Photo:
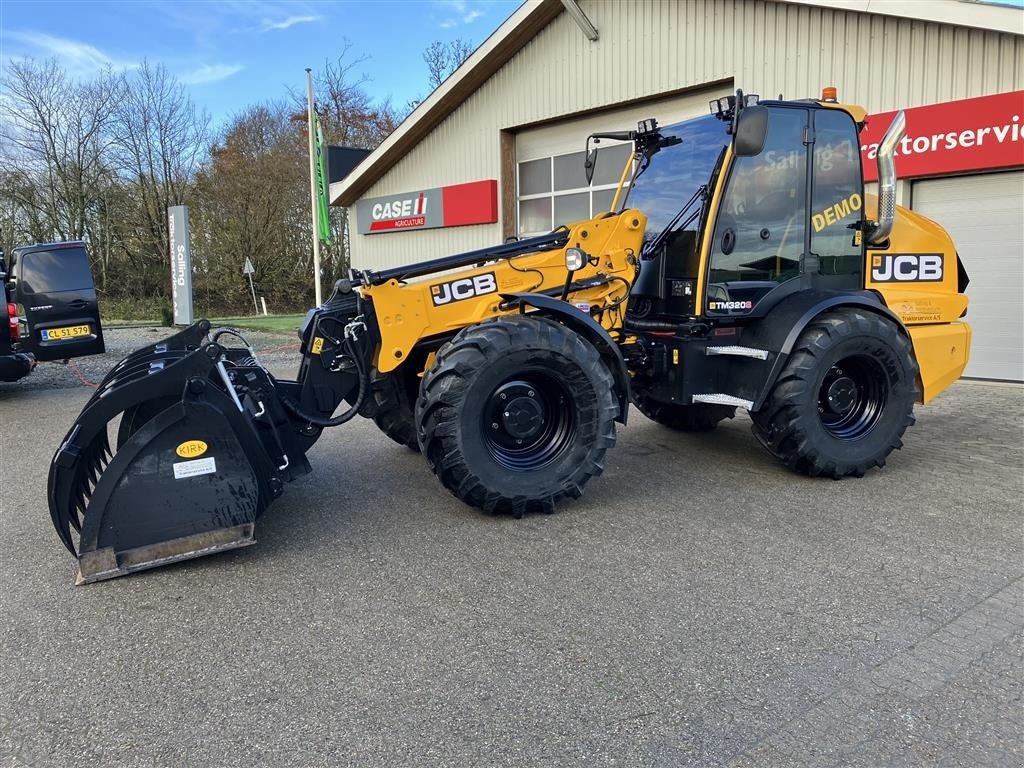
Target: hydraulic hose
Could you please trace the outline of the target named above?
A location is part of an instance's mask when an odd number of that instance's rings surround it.
[[[292,414],[305,421],[316,426],[327,428],[341,425],[352,419],[358,412],[362,406],[369,387],[368,382],[369,376],[361,356],[352,338],[346,337],[344,341],[345,351],[355,364],[358,375],[358,393],[355,401],[349,409],[338,415],[328,418],[305,413],[293,399],[286,395],[280,395],[280,399],[283,404]]]
[[[674,323],[658,320],[651,320],[641,319],[630,317],[627,313],[627,317],[623,323],[624,330],[647,331],[677,331],[679,327],[679,323]]]

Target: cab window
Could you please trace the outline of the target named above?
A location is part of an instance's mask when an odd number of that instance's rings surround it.
[[[711,249],[706,308],[710,314],[743,314],[752,310],[759,300],[779,284],[799,276],[807,222],[806,209],[807,147],[805,141],[808,114],[806,109],[771,107],[763,150],[756,156],[735,158],[731,167],[717,217]]]
[[[863,217],[861,164],[855,123],[849,114],[840,110],[821,109],[814,116],[815,132],[811,226],[811,252],[819,256],[819,270],[822,275],[846,275],[860,273],[862,264],[860,232],[853,228]]]

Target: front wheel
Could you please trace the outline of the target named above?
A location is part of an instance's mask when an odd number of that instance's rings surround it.
[[[519,516],[532,511],[551,512],[562,499],[579,497],[588,480],[602,472],[604,454],[615,442],[614,421],[618,413],[612,377],[594,347],[579,335],[550,319],[522,316],[496,318],[464,329],[439,350],[434,364],[424,377],[416,407],[416,420],[420,447],[438,478],[458,498],[489,513]]]
[[[800,336],[783,371],[761,409],[752,415],[753,431],[763,445],[792,469],[806,475],[831,477],[862,476],[869,468],[883,466],[890,452],[901,447],[905,429],[914,423],[913,406],[919,398],[918,369],[909,339],[900,327],[873,312],[846,308],[829,312],[814,320]]]
[[[414,420],[414,409],[420,380],[413,365],[407,363],[396,370],[386,374],[381,374],[374,368],[371,372],[371,382],[370,395],[373,404],[369,409],[369,416],[384,434],[396,442],[414,451],[419,451]]]

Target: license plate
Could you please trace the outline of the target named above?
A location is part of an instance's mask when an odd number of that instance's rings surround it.
[[[56,341],[80,337],[89,336],[92,332],[89,325],[78,325],[74,326],[46,329],[41,331],[43,341]]]

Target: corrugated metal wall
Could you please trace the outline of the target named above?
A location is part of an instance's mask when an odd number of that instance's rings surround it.
[[[366,193],[371,197],[488,178],[500,179],[500,131],[576,113],[728,79],[748,92],[791,98],[816,96],[823,85],[837,85],[840,98],[864,105],[872,113],[1024,88],[1024,36],[947,26],[913,20],[757,0],[591,0],[580,3],[601,34],[593,44],[563,12]],[[501,242],[501,224],[353,237],[353,262],[358,267],[394,266]]]

